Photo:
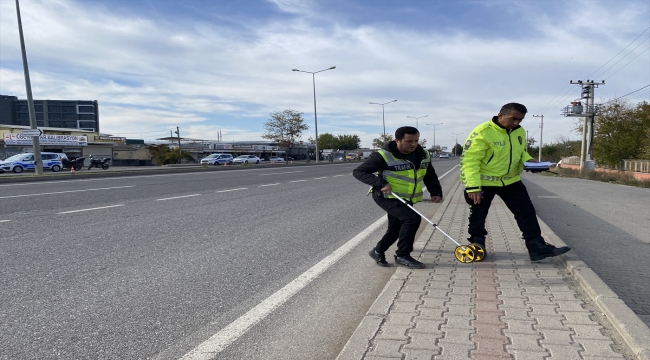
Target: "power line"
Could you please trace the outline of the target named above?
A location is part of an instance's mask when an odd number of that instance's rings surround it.
[[[648,27],[631,42],[618,53],[604,64],[599,68],[591,74],[585,77],[585,78],[589,78],[590,77],[594,74],[596,73],[605,66],[611,61],[615,58],[640,37],[647,31],[650,30],[650,27]]]
[[[650,46],[649,48],[642,52],[626,64],[622,67],[607,78],[605,80],[609,79],[610,78],[624,68],[639,57],[640,56],[649,50],[650,50]]]
[[[648,87],[650,87],[650,83],[649,85],[647,85],[643,87],[629,93],[614,99],[615,100],[622,98],[635,93],[644,89]]]

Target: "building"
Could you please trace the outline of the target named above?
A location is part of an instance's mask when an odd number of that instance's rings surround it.
[[[98,104],[96,100],[34,100],[34,104],[37,127],[66,128],[83,130],[100,133],[99,125]],[[0,95],[0,125],[30,126],[28,100],[19,100],[16,96]]]

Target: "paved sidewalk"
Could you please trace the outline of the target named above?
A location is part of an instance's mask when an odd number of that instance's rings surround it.
[[[487,241],[488,258],[481,262],[464,264],[457,261],[452,253],[456,245],[431,226],[427,227],[415,244],[414,256],[428,265],[426,270],[398,268],[337,359],[545,359],[550,357],[568,359],[649,359],[650,330],[629,309],[585,264],[570,254],[537,262],[531,262],[513,216],[497,196],[487,219],[489,235]],[[432,220],[461,244],[466,244],[468,208],[462,196],[462,188],[458,183]],[[565,245],[542,223],[544,234],[548,242],[560,246]]]

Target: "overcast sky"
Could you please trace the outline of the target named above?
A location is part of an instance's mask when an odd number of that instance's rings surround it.
[[[184,137],[216,140],[221,130],[224,141],[260,140],[270,112],[292,109],[301,112],[310,128],[302,138],[315,137],[312,74],[290,71],[294,68],[314,72],[336,65],[336,69],[316,74],[318,133],[357,134],[366,148],[383,132],[382,106],[369,104],[398,100],[385,106],[385,125],[387,134],[404,125],[416,125],[415,117],[421,133],[431,147],[435,130],[436,144],[451,148],[457,136],[460,144],[473,127],[497,114],[501,104],[520,101],[531,111],[522,124],[537,141],[540,136],[540,118],[531,115],[544,115],[543,143],[551,143],[561,136],[579,139],[580,135],[572,131],[575,120],[561,116],[561,109],[580,96],[580,88],[568,82],[591,79],[607,83],[596,90],[597,102],[620,97],[650,84],[650,2],[646,0],[318,0],[21,0],[20,4],[34,98],[98,100],[102,133],[149,140],[167,136],[179,126]],[[0,94],[26,98],[14,0],[0,0]],[[650,87],[626,97],[633,102],[650,101]]]

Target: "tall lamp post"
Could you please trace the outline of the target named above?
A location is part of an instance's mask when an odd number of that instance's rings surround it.
[[[425,116],[415,117],[407,116],[407,118],[412,118],[416,119],[416,129],[417,127],[419,131],[418,120],[420,118],[428,117],[428,115],[423,115]]]
[[[461,135],[458,133],[452,133],[452,135],[455,135],[455,139],[454,152],[454,156],[457,156],[456,151],[457,146],[458,144],[458,140],[457,142],[458,135]]]
[[[383,128],[383,132],[384,138],[386,133],[385,128],[385,120],[384,105],[388,104],[389,103],[395,102],[398,100],[395,100],[384,103],[376,103],[372,102],[368,103],[371,104],[381,105],[382,107],[382,114]]]
[[[318,141],[317,118],[316,103],[315,80],[315,74],[324,71],[336,69],[336,66],[332,66],[332,67],[318,71],[314,72],[304,71],[296,69],[292,69],[292,71],[297,72],[301,72],[308,73],[312,74],[313,84],[314,107],[315,127],[315,160],[317,164],[319,161],[320,154],[319,153]]]
[[[441,125],[444,123],[440,123],[436,124],[427,124],[425,125],[433,126],[434,128],[433,146],[434,153],[435,151],[436,153],[436,140],[435,131],[435,127],[439,125]]]

